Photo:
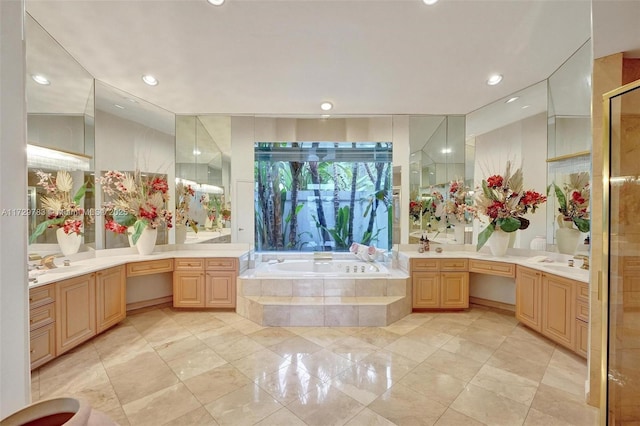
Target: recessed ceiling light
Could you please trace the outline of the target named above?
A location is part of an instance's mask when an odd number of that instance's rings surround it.
[[[491,75],[487,81],[487,84],[490,85],[496,85],[500,83],[502,81],[503,77],[502,75],[498,74],[493,74],[495,75]]]
[[[39,84],[44,85],[49,85],[50,83],[50,81],[46,78],[44,76],[37,74],[35,74],[31,76],[34,81]]]
[[[114,104],[115,107],[119,109],[125,109],[125,107],[121,105],[117,104]]]
[[[509,98],[506,102],[505,100],[505,103],[511,103],[515,101],[520,98],[517,96]]]
[[[452,153],[452,148],[443,148],[441,151],[441,153],[446,154]]]
[[[217,6],[221,6],[225,1],[226,0],[208,0],[206,1],[212,5]]]
[[[127,100],[128,101],[132,103],[137,103],[137,100],[136,100],[132,98],[126,98]]]
[[[330,102],[323,102],[322,104],[321,102],[320,108],[325,111],[328,111],[332,109],[333,107],[332,103]]]
[[[522,106],[522,109],[525,109],[530,107],[530,105],[526,105]]]
[[[201,154],[201,151],[197,149],[194,149],[193,151],[193,155],[196,155],[197,156]]]
[[[423,0],[423,3],[427,5],[433,5],[439,1],[437,0]]]
[[[159,82],[154,76],[150,75],[144,75],[143,74],[142,79],[147,85],[154,86],[158,85]]]
[[[332,116],[328,114],[323,114],[321,117],[325,119],[329,118]]]

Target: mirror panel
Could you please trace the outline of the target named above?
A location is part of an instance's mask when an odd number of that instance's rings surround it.
[[[175,115],[151,103],[96,80],[95,89],[96,110],[95,115],[95,169],[101,173],[112,170],[147,173],[166,176],[169,188],[169,194],[175,194]],[[129,246],[126,236],[115,234],[104,229],[104,216],[96,216],[97,248],[116,248]],[[157,244],[166,244],[170,242],[169,230],[163,224],[158,230]],[[96,190],[97,205],[101,205],[106,201],[98,184]],[[175,199],[171,198],[167,208],[173,210]]]
[[[94,159],[94,81],[92,76],[81,66],[27,13],[25,17],[26,51],[27,140],[28,192],[29,207],[32,214],[29,221],[29,238],[33,235],[38,225],[48,219],[42,208],[43,196],[48,195],[35,172],[40,170],[55,177],[59,170],[69,171],[73,182],[71,193],[72,197],[84,182],[89,187],[78,206],[93,214],[95,203],[93,179]],[[56,233],[58,226],[44,230],[29,248],[29,252],[58,251]],[[83,245],[81,251],[95,247],[95,225],[85,219],[83,231]],[[42,84],[38,84],[34,77],[39,77]]]

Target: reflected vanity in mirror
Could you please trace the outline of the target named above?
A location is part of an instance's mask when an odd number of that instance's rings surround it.
[[[176,243],[192,244],[197,243],[230,243],[231,225],[230,184],[231,117],[227,116],[207,115],[201,116],[180,115],[176,117],[176,144],[175,148],[176,168],[176,213],[175,217]]]
[[[27,124],[28,206],[31,213],[29,223],[30,253],[59,252],[58,238],[76,240],[74,252],[95,248],[95,228],[92,220],[88,220],[94,211],[95,203],[93,178],[94,162],[94,78],[66,52],[28,13],[25,20],[27,74],[26,79],[27,111]],[[42,175],[38,176],[38,172],[50,174],[50,179]],[[86,191],[82,197],[81,190],[86,184]],[[77,193],[78,199],[71,200]],[[65,249],[65,254],[72,254]]]

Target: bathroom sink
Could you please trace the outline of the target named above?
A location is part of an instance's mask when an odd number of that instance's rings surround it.
[[[72,265],[68,266],[59,266],[56,268],[47,270],[47,275],[52,275],[69,273],[73,273],[81,270],[86,269],[86,267],[81,265]]]
[[[582,269],[579,267],[570,267],[566,265],[557,263],[559,264],[544,264],[544,268],[549,270],[551,272],[557,271],[558,272],[569,274],[580,277],[587,277],[588,279],[589,274],[589,270]]]

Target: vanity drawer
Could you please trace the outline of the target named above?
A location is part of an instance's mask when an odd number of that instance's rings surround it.
[[[127,263],[127,277],[135,276],[139,276],[173,271],[173,259],[160,259],[158,260],[146,261],[131,263]]]
[[[176,258],[174,262],[175,262],[174,266],[175,270],[203,270],[205,263],[204,259],[200,258]]]
[[[29,320],[30,326],[30,330],[33,330],[43,326],[54,322],[55,318],[55,303],[49,303],[49,304],[34,308],[30,310],[30,316]]]
[[[237,270],[237,259],[233,258],[210,258],[206,260],[206,270]]]
[[[473,259],[469,261],[469,272],[481,273],[486,274],[515,278],[515,264],[508,263],[502,262],[479,260]]]
[[[413,258],[415,259],[411,259],[411,271],[439,271],[439,259],[417,259]]]
[[[53,323],[40,328],[30,333],[30,366],[31,370],[36,368],[55,358],[56,351],[55,350],[55,325]]]
[[[468,259],[440,259],[440,271],[468,271]]]
[[[577,283],[577,299],[583,299],[583,300],[588,302],[589,296],[589,288],[587,284],[581,283]]]
[[[588,301],[583,301],[585,300],[578,299],[576,302],[576,318],[583,321],[588,322],[589,320],[589,306]]]
[[[44,286],[35,288],[29,290],[29,303],[31,309],[54,302],[55,300],[55,288],[53,284],[49,284]]]

